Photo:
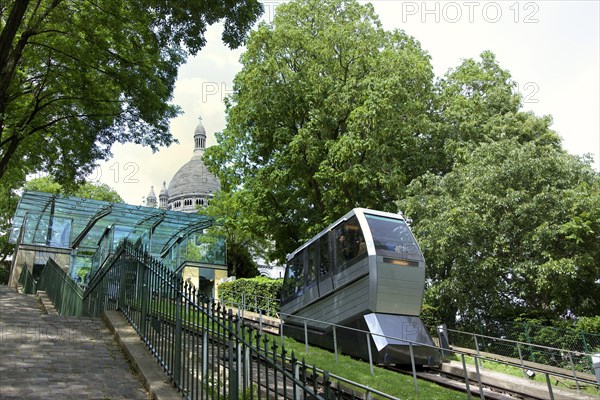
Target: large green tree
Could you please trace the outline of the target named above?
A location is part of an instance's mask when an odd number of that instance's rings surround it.
[[[450,69],[444,76],[437,80],[435,87],[435,111],[432,115],[435,128],[428,133],[427,146],[420,149],[425,155],[426,168],[430,173],[443,174],[451,171],[455,157],[459,155],[465,144],[482,143],[514,138],[521,143],[533,142],[543,145],[550,145],[560,149],[560,137],[549,128],[553,120],[548,116],[538,117],[531,113],[522,111],[522,97],[516,89],[518,84],[512,79],[510,72],[499,66],[494,54],[489,51],[483,51],[478,59],[465,59],[458,67]]]
[[[416,40],[402,31],[384,31],[370,4],[362,5],[355,1],[331,0],[302,0],[280,5],[272,23],[261,25],[248,36],[247,49],[241,59],[243,67],[234,80],[234,92],[227,104],[227,128],[217,136],[220,145],[207,149],[205,159],[212,168],[220,168],[218,173],[225,191],[245,190],[252,201],[247,211],[256,217],[252,229],[257,236],[268,232],[277,244],[277,255],[281,257],[323,227],[353,207],[361,206],[395,211],[394,202],[409,181],[421,173],[420,153],[414,149],[419,147],[430,127],[428,113],[432,103],[433,75],[429,57]]]
[[[12,188],[20,187],[28,173],[43,171],[53,174],[59,182],[80,179],[92,170],[96,160],[109,157],[111,145],[116,142],[131,142],[149,146],[154,150],[174,140],[168,129],[169,120],[178,113],[178,108],[170,103],[178,68],[190,54],[196,54],[205,44],[204,33],[208,25],[224,20],[223,41],[231,47],[240,46],[246,33],[263,9],[258,0],[198,1],[138,0],[20,0],[0,3],[0,179],[9,181]]]
[[[23,186],[23,190],[30,191],[37,191],[50,193],[60,195],[73,196],[82,198],[106,201],[114,203],[124,203],[124,201],[118,193],[108,185],[101,183],[84,182],[78,185],[65,186],[58,183],[54,177],[49,176],[39,178],[31,179]]]
[[[272,245],[265,239],[265,235],[255,235],[253,227],[256,223],[256,218],[252,218],[246,210],[252,202],[248,192],[244,191],[229,192],[219,191],[210,202],[208,207],[199,209],[199,213],[213,217],[218,222],[211,230],[211,235],[225,237],[227,244],[227,262],[229,275],[234,275],[239,278],[250,278],[257,275],[258,271],[255,259],[257,257],[267,258],[267,251]]]
[[[413,220],[413,229],[424,251],[429,281],[425,302],[437,309],[437,316],[446,323],[454,324],[458,315],[461,322],[512,318],[520,316],[553,319],[568,317],[597,315],[600,305],[600,246],[600,175],[591,168],[589,160],[572,156],[551,145],[542,145],[534,142],[520,143],[516,138],[463,146],[463,151],[456,154],[454,168],[444,176],[426,174],[410,184],[409,195],[398,204]]]

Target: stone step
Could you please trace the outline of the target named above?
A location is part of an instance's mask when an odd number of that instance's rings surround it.
[[[39,291],[35,294],[41,304],[46,314],[51,315],[59,315],[54,306],[52,302],[45,291]]]

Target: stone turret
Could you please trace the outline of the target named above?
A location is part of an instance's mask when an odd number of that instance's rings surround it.
[[[157,198],[153,189],[153,186],[151,186],[151,189],[149,193],[146,198],[146,206],[152,208],[156,208],[157,204]]]
[[[167,205],[169,197],[168,191],[166,186],[166,182],[163,181],[163,186],[159,194],[159,208],[163,209],[167,209]]]

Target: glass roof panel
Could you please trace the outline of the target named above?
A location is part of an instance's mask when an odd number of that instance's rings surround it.
[[[27,191],[22,195],[15,214],[10,235],[10,243],[16,243],[23,232],[23,243],[49,244],[48,237],[57,236],[51,230],[54,218],[61,222],[63,229],[69,225],[72,232],[66,232],[61,238],[68,236],[68,248],[81,247],[96,248],[105,229],[113,224],[123,226],[133,227],[137,237],[143,232],[152,232],[151,253],[158,254],[165,252],[177,238],[213,226],[213,218],[199,215],[139,206],[44,193]],[[65,218],[72,220],[70,225],[64,223]]]

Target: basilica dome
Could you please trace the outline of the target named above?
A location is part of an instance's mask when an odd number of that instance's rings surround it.
[[[206,143],[206,131],[200,119],[198,124],[194,132],[194,148],[192,158],[177,171],[167,188],[165,182],[159,196],[159,207],[175,211],[192,212],[196,212],[198,207],[202,207],[207,206],[216,192],[220,190],[220,184],[218,179],[210,172],[209,172],[202,159]],[[147,198],[148,205],[152,207],[157,205],[155,195],[152,189]]]
[[[190,161],[185,164],[177,171],[168,187],[169,204],[184,198],[205,198],[208,196],[212,197],[213,194],[221,188],[218,180],[213,174],[209,172],[204,164],[200,155],[194,155]]]

